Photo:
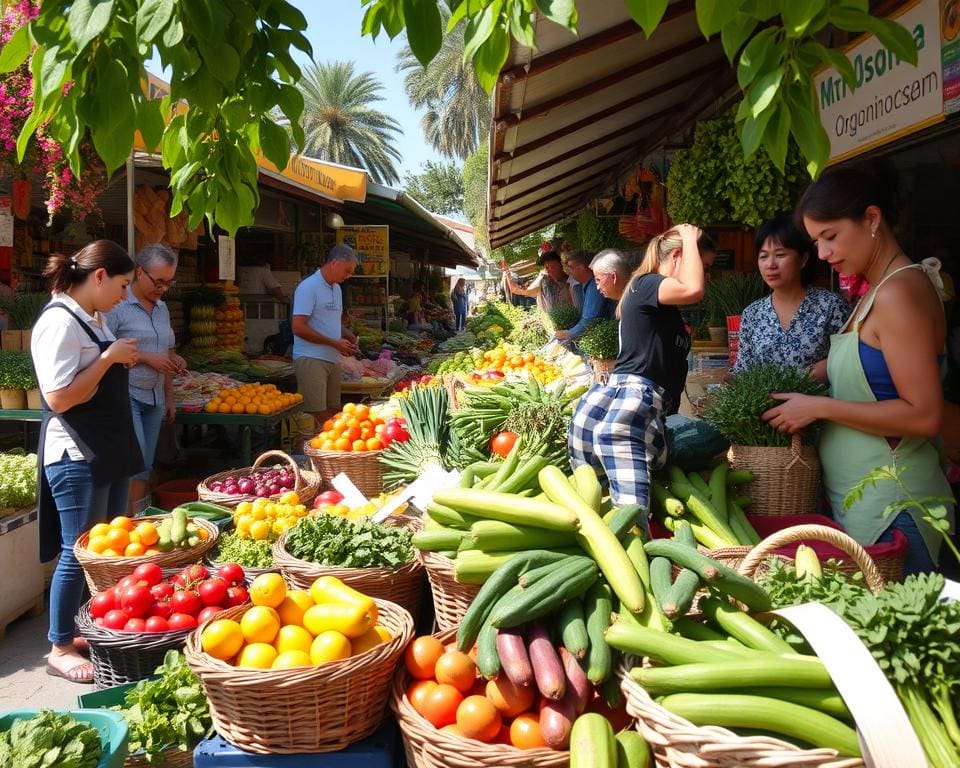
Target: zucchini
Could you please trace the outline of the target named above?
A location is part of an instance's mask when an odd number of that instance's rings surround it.
[[[626,552],[643,585],[645,596],[644,608],[639,617],[639,624],[666,632],[670,631],[670,622],[662,614],[650,586],[649,564],[644,549],[642,537],[636,533],[631,533],[626,539]],[[628,611],[621,611],[621,616],[633,617]]]
[[[642,505],[629,504],[614,508],[614,509],[602,517],[603,521],[610,529],[618,539],[622,541],[625,536],[637,525],[639,519],[646,514],[645,510]]]
[[[762,654],[754,658],[743,657],[721,662],[708,662],[659,667],[638,667],[631,670],[631,677],[653,696],[682,692],[706,692],[744,686],[768,687],[775,686],[790,686],[800,688],[817,688],[833,690],[832,679],[823,664],[815,657],[789,659]]]
[[[585,713],[576,719],[571,730],[569,768],[617,768],[617,745],[611,725],[605,717],[596,713]]]
[[[567,601],[583,594],[597,579],[598,571],[596,564],[587,557],[571,557],[548,575],[541,579],[514,599],[497,605],[490,615],[490,621],[497,627],[512,627],[547,615],[557,610]]]
[[[586,656],[590,643],[584,616],[584,607],[581,599],[572,599],[563,606],[559,614],[558,623],[562,643],[565,649],[578,659],[582,659]]]
[[[597,687],[598,692],[609,708],[616,710],[623,705],[623,697],[619,679],[616,675],[612,675]],[[620,657],[619,651],[616,658]]]
[[[681,517],[686,513],[686,509],[681,501],[672,495],[672,492],[660,482],[654,479],[650,484],[652,494],[659,507],[668,515],[672,517]]]
[[[519,464],[519,459],[523,441],[522,436],[518,436],[507,455],[496,471],[485,485],[486,489],[494,491],[498,490],[500,485],[511,475],[515,472]]]
[[[471,526],[469,536],[473,548],[489,552],[508,550],[541,549],[548,547],[576,547],[575,535],[571,532],[556,531],[504,522],[497,520],[479,520]]]
[[[697,641],[718,641],[729,642],[726,636],[704,623],[685,617],[674,620],[673,625],[673,629],[685,638]]]
[[[182,507],[177,507],[171,513],[170,539],[175,547],[183,545],[186,541],[187,537],[187,513]]]
[[[794,649],[785,641],[746,613],[738,609],[726,601],[713,597],[702,599],[699,603],[699,609],[709,620],[746,646],[758,650],[776,653],[793,653]]]
[[[783,735],[814,746],[835,749],[843,756],[861,757],[857,735],[853,728],[830,716],[814,709],[767,697],[733,694],[710,694],[686,693],[667,696],[658,702],[666,709],[698,726],[710,725],[725,727],[759,729]]]
[[[576,531],[579,526],[577,514],[559,505],[530,498],[524,498],[515,494],[502,494],[494,491],[473,489],[442,489],[434,493],[434,502],[477,517],[500,520],[505,522],[563,531]],[[541,470],[541,475],[550,467]]]
[[[463,532],[453,530],[439,531],[420,530],[415,533],[412,538],[412,542],[413,546],[422,551],[439,551],[454,550],[460,547],[461,542],[465,535]]]
[[[575,481],[575,489],[582,500],[595,511],[599,513],[600,505],[603,493],[602,488],[595,471],[589,464],[582,464],[575,469],[573,473],[573,477]]]
[[[714,469],[711,474],[708,482],[710,494],[709,496],[713,509],[717,512],[718,516],[723,518],[729,525],[727,502],[727,486],[726,481],[729,470],[729,466],[726,461],[721,461]]]
[[[693,471],[686,474],[688,484],[693,487],[696,492],[703,496],[705,500],[711,500],[711,491],[708,484],[698,472]]]
[[[427,513],[431,519],[443,525],[450,527],[465,530],[469,530],[471,524],[480,518],[470,515],[466,515],[449,507],[432,502],[427,504]]]
[[[718,535],[730,542],[737,544],[737,539],[726,520],[726,510],[722,518],[712,505],[696,491],[685,498],[686,508],[705,526]]]
[[[755,472],[748,470],[731,470],[728,473],[726,479],[726,484],[733,486],[739,486],[754,481],[756,478]]]
[[[232,517],[234,510],[209,502],[196,500],[187,502],[177,505],[177,508],[183,509],[189,516],[198,516],[205,517],[209,519],[217,519],[227,517]]]
[[[701,523],[695,516],[690,515],[682,520],[666,517],[662,522],[669,531],[675,532],[679,523],[686,523],[692,531],[697,542],[708,549],[721,549],[740,545],[738,540],[731,540],[721,536]]]
[[[697,541],[691,524],[685,520],[675,520],[673,523],[673,538],[677,541],[689,547],[696,549],[697,545]]]
[[[745,545],[754,546],[759,543],[761,539],[752,525],[747,518],[742,508],[732,499],[727,499],[728,521],[731,528],[737,535],[741,543]]]
[[[479,673],[488,680],[496,678],[502,669],[497,646],[498,630],[487,621],[483,625],[477,639],[477,658],[476,662]]]
[[[535,455],[522,465],[495,490],[501,493],[519,493],[525,490],[530,490],[535,481],[540,470],[549,463],[549,459],[540,455]]]
[[[641,626],[629,624],[620,619],[613,623],[605,633],[606,642],[613,648],[642,657],[647,656],[663,663],[675,665],[686,665],[705,662],[737,661],[743,658],[741,654],[718,648],[706,646],[702,643],[665,632]]]
[[[604,582],[598,581],[587,590],[584,600],[584,611],[589,642],[586,669],[587,678],[597,686],[609,677],[612,671],[612,654],[610,646],[605,641],[604,634],[610,625],[612,612],[612,597],[610,589]]]
[[[617,768],[653,768],[653,758],[649,745],[636,730],[623,730],[614,736],[617,743]]]
[[[755,688],[735,686],[730,692],[746,695],[763,696],[790,702],[815,709],[846,721],[852,722],[853,718],[839,693],[825,689],[811,688],[801,688],[792,686]]]
[[[650,585],[655,598],[662,611],[666,599],[672,585],[672,574],[673,564],[667,557],[654,557],[650,562]]]
[[[689,610],[695,595],[701,584],[699,578],[696,573],[684,567],[679,573],[668,590],[661,605],[661,609],[666,617],[670,619],[676,619],[685,615]]]

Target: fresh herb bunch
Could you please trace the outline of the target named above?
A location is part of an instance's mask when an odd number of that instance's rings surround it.
[[[29,506],[35,503],[38,473],[37,468],[37,456],[32,454],[0,453],[0,508],[12,508],[17,509]]]
[[[708,324],[713,327],[726,326],[726,317],[741,315],[745,308],[754,302],[768,295],[769,290],[758,272],[738,273],[709,282],[706,287],[706,300],[709,320]]]
[[[14,768],[46,768],[51,765],[60,768],[96,768],[102,755],[102,747],[98,729],[65,713],[58,713],[48,710],[42,710],[36,716],[16,720],[8,731],[0,733],[0,766]]]
[[[619,351],[619,320],[612,318],[595,320],[577,342],[578,346],[588,357],[603,360],[617,358]]]
[[[378,460],[390,469],[383,477],[385,487],[389,490],[418,477],[431,467],[444,467],[449,443],[449,428],[448,419],[449,395],[443,386],[419,386],[415,384],[408,389],[407,397],[399,399],[399,405],[410,439],[403,442],[393,441],[382,452]]]
[[[4,311],[10,318],[10,328],[24,330],[30,329],[35,324],[43,309],[50,300],[50,294],[43,292],[26,293],[0,298],[0,310]]]
[[[360,568],[400,568],[412,560],[414,552],[411,542],[412,534],[407,528],[382,525],[365,518],[353,522],[332,514],[301,518],[290,531],[286,543],[287,551],[293,556],[306,561],[329,566]]]
[[[230,532],[220,536],[217,542],[217,547],[213,562],[222,563],[233,562],[248,568],[268,568],[274,565],[272,550],[272,542],[265,539],[261,540],[240,537],[236,532]]]
[[[745,368],[719,387],[712,395],[704,418],[733,444],[758,447],[784,447],[790,445],[791,436],[780,432],[763,420],[760,415],[779,404],[770,394],[789,392],[812,395],[824,395],[827,387],[804,372],[792,367],[781,367],[772,363],[763,363]],[[815,435],[815,424],[804,431],[802,436],[804,443],[811,444]]]
[[[566,330],[572,327],[578,323],[580,319],[580,311],[571,304],[559,304],[548,311],[548,319],[554,330]]]
[[[549,335],[539,316],[533,313],[525,313],[523,319],[514,326],[507,339],[525,351],[537,351],[549,341]]]
[[[182,654],[176,650],[168,650],[163,662],[155,671],[158,679],[142,680],[125,694],[124,706],[112,707],[123,715],[129,726],[129,750],[131,754],[142,753],[150,763],[161,762],[161,753],[173,747],[185,752],[191,749],[214,731],[206,696],[199,679],[187,664]]]

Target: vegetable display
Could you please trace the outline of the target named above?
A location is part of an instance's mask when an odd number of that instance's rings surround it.
[[[0,509],[12,508],[17,509],[32,505],[36,500],[37,478],[37,458],[35,454],[27,454],[5,453],[0,453]]]
[[[448,439],[448,418],[449,396],[444,387],[412,385],[399,403],[402,419],[397,427],[388,426],[387,430],[402,429],[404,435],[396,434],[378,459],[389,469],[383,474],[384,485],[388,490],[415,479],[432,467],[442,467],[447,463]]]
[[[576,325],[580,318],[580,310],[571,304],[559,304],[548,311],[548,318],[553,330],[566,330]]]
[[[241,535],[239,531],[231,531],[220,536],[217,542],[217,547],[213,559],[215,563],[228,562],[234,562],[246,568],[268,568],[273,566],[272,542],[268,539],[257,540]]]
[[[33,717],[16,720],[8,731],[0,733],[0,766],[15,768],[96,768],[102,754],[100,735],[96,727],[80,722],[70,715],[45,710]]]
[[[323,565],[356,568],[400,568],[413,559],[412,534],[407,528],[381,525],[368,519],[350,520],[335,515],[302,518],[290,531],[286,540],[286,549],[293,556],[306,561]]]
[[[578,340],[577,344],[581,351],[589,357],[602,360],[607,360],[616,358],[619,352],[619,321],[614,318],[595,320]]]
[[[97,523],[90,530],[86,548],[92,554],[109,557],[137,557],[193,547],[208,537],[207,530],[190,520],[194,516],[204,516],[208,513],[194,512],[193,507],[197,505],[210,507],[202,502],[190,502],[172,510],[169,516],[165,516],[158,520],[139,520],[125,516],[117,516],[108,523]]]

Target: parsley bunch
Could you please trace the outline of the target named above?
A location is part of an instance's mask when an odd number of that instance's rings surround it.
[[[325,514],[314,517],[303,517],[290,530],[286,543],[286,550],[294,557],[321,565],[358,568],[377,568],[398,569],[413,559],[412,534],[407,528],[385,526],[365,518],[353,521],[334,515]]]

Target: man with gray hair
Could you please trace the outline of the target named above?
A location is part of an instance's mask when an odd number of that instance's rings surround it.
[[[593,273],[598,291],[607,298],[618,302],[625,290],[630,280],[632,269],[629,261],[623,253],[615,249],[605,249],[598,253],[589,264]]]
[[[350,356],[358,351],[357,338],[344,324],[341,284],[353,275],[359,261],[357,254],[350,246],[339,244],[331,249],[325,263],[314,273],[299,283],[294,294],[291,325],[294,336],[293,361],[299,392],[304,396],[303,409],[312,414],[318,426],[339,410],[341,393],[341,355]]]

